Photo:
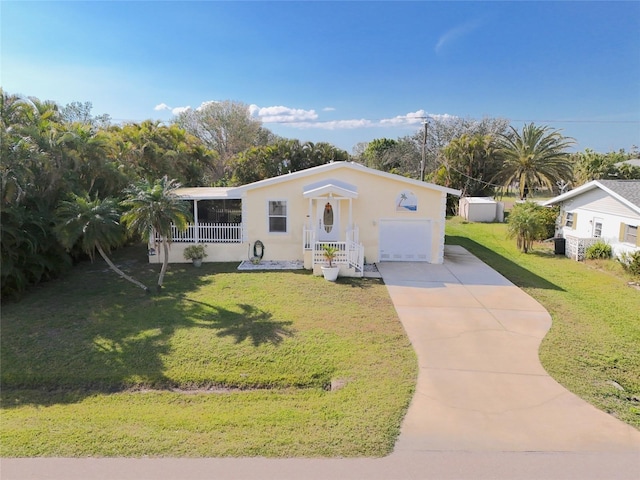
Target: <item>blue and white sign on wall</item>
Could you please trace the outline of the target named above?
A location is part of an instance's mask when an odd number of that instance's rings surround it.
[[[417,211],[417,199],[414,193],[405,189],[404,191],[400,192],[396,198],[396,212],[404,212],[408,211],[413,212]]]

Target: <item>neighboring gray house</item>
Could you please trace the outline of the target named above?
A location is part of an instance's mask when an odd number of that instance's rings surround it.
[[[611,245],[614,255],[619,257],[623,253],[629,253],[640,250],[638,231],[640,223],[640,180],[595,180],[543,203],[546,206],[560,205],[560,211],[555,236],[566,238],[565,256],[579,260],[584,259],[586,249],[600,239]]]

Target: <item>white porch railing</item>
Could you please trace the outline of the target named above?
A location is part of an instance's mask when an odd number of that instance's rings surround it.
[[[567,235],[565,235],[566,242],[565,245],[565,256],[573,259],[579,261],[585,260],[586,256],[586,250],[602,238],[597,237],[586,237],[584,238]]]
[[[322,265],[327,266],[328,262],[324,255],[324,247],[331,246],[335,247],[337,251],[332,263],[337,266],[344,265],[362,274],[364,273],[364,249],[363,245],[350,240],[343,242],[337,242],[317,241],[310,243],[311,247],[306,250],[312,250],[312,265]]]
[[[174,242],[197,243],[242,243],[242,224],[238,223],[231,224],[213,223],[199,223],[196,229],[196,225],[189,225],[186,230],[180,231],[172,224],[172,238]],[[156,241],[160,240],[156,233]]]

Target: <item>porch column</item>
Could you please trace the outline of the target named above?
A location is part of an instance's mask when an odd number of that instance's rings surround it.
[[[198,200],[194,200],[194,241],[195,243],[199,243],[199,233],[198,212]]]

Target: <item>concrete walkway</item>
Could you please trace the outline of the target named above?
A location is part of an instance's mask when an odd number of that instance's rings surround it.
[[[581,400],[554,381],[541,366],[538,356],[539,345],[551,325],[551,317],[541,305],[506,279],[461,247],[449,246],[444,265],[413,263],[385,263],[378,265],[400,318],[417,353],[420,367],[416,394],[404,422],[396,451],[436,450],[440,451],[585,452],[640,452],[640,432]]]
[[[589,405],[561,387],[540,366],[537,350],[551,323],[548,313],[533,299],[460,247],[447,247],[444,265],[409,263],[384,263],[378,265],[400,318],[417,353],[420,367],[415,396],[406,416],[393,455],[378,459],[272,459],[256,458],[234,459],[3,459],[0,465],[1,480],[26,479],[104,480],[245,479],[365,479],[370,480],[449,479],[572,480],[603,479],[638,480],[640,476],[640,432]]]

